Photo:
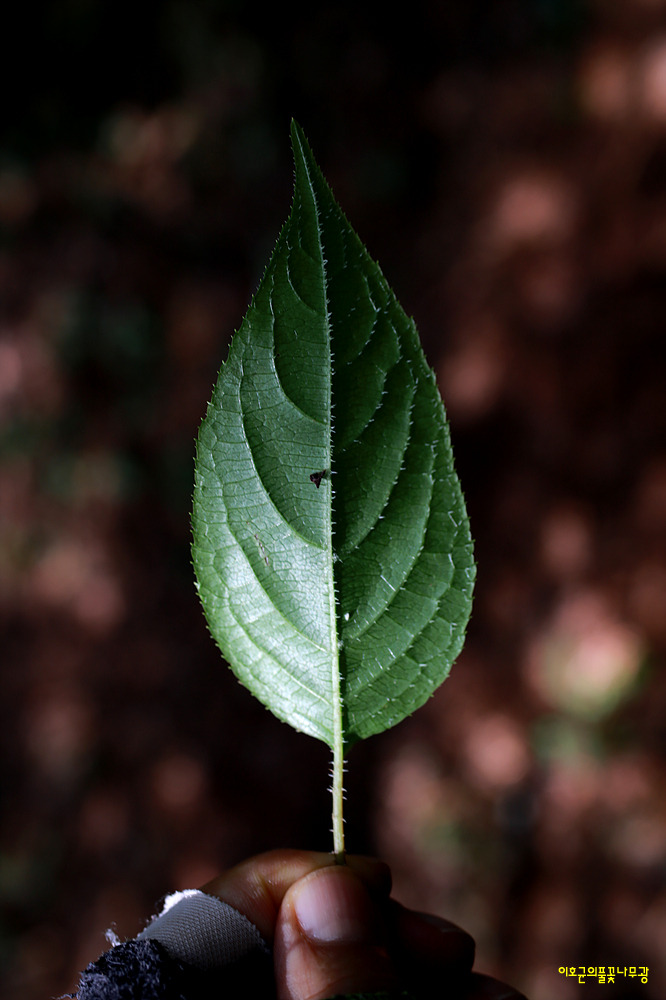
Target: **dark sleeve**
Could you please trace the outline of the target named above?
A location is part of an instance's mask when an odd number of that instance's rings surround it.
[[[79,1000],[204,1000],[232,998],[242,991],[269,1000],[275,993],[271,953],[254,925],[229,905],[199,892],[187,890],[167,898],[162,913],[152,921],[136,939],[116,944],[83,971],[75,998]]]
[[[78,1000],[209,1000],[213,997],[223,1000],[227,997],[234,997],[241,989],[251,995],[269,998],[274,994],[272,964],[267,956],[253,955],[251,960],[241,959],[222,969],[202,970],[175,958],[158,941],[135,939],[115,946],[87,967],[81,975],[77,995]]]

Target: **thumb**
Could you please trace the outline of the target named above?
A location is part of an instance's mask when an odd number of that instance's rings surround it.
[[[385,946],[385,931],[380,909],[359,877],[344,865],[333,865],[315,871],[296,881],[285,894],[278,916],[274,949],[277,987],[279,1000],[318,1000],[338,994],[387,990],[397,986],[396,976]]]

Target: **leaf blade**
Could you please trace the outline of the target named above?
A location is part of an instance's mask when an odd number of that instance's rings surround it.
[[[455,472],[443,404],[413,325],[335,201],[298,126],[291,125],[296,174],[293,206],[261,283],[224,364],[198,441],[193,522],[193,557],[202,601],[211,630],[236,674],[281,719],[335,747],[343,740],[346,746],[395,724],[422,704],[446,676],[462,644],[470,611],[474,576],[471,537],[460,486]]]

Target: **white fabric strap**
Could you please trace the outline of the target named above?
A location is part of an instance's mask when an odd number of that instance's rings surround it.
[[[228,904],[199,890],[185,890],[167,896],[161,913],[138,935],[139,939],[151,938],[163,945],[172,956],[199,968],[208,969],[223,967],[244,957],[253,952],[269,953],[267,946],[258,930],[245,916]]]

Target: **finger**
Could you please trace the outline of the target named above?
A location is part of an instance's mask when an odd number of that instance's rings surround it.
[[[269,945],[273,942],[276,921],[283,897],[292,884],[301,878],[317,870],[333,866],[336,862],[330,853],[280,849],[264,853],[244,861],[202,887],[202,891],[218,897],[244,914],[258,929]],[[369,891],[387,895],[390,890],[390,871],[384,863],[372,858],[360,856],[347,856],[347,865],[368,887]]]
[[[387,950],[387,931],[379,904],[362,879],[349,866],[330,866],[312,872],[292,885],[283,898],[277,923],[274,954],[277,986],[279,1000],[316,1000],[336,994],[388,990],[398,986],[397,976]]]
[[[469,976],[474,962],[475,944],[473,938],[455,924],[438,917],[409,910],[397,903],[392,903],[391,916],[392,924],[391,953],[402,981],[418,987],[429,984],[444,976],[447,983],[462,983]]]
[[[464,993],[464,1000],[526,1000],[524,995],[508,985],[488,976],[475,973],[469,979],[468,991]]]

